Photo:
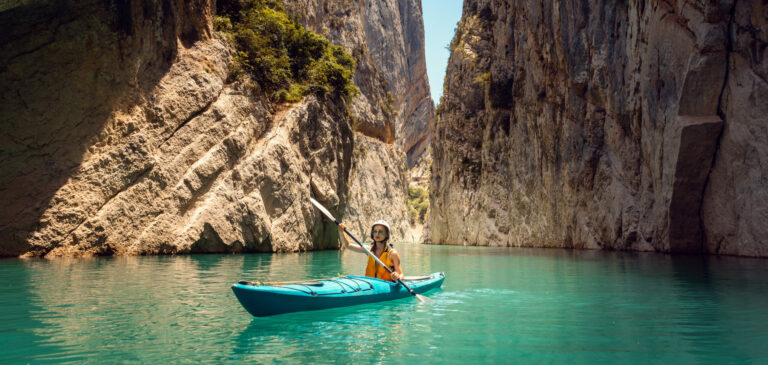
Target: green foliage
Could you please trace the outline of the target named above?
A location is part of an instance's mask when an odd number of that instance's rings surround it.
[[[395,116],[394,102],[394,98],[391,92],[387,91],[386,95],[386,99],[384,100],[379,99],[381,104],[381,109],[385,116],[389,118],[394,118]]]
[[[310,78],[313,84],[327,86],[334,90],[353,98],[359,91],[351,81],[352,74],[354,70],[355,64],[354,59],[339,46],[332,45],[325,48],[325,51],[321,58],[313,62],[309,71]]]
[[[486,72],[477,76],[474,80],[475,85],[476,84],[480,84],[484,86],[487,85],[490,81],[490,72]]]
[[[417,223],[415,222],[423,223],[429,206],[429,191],[419,187],[409,187],[408,202],[409,217],[412,223]]]
[[[290,102],[297,102],[301,100],[301,98],[309,93],[309,90],[306,86],[295,83],[292,83],[288,89],[281,89],[273,93],[271,97],[272,100],[279,103]]]
[[[218,31],[232,31],[233,27],[230,18],[227,16],[218,16],[214,17],[214,29]]]
[[[217,10],[221,15],[214,18],[214,24],[217,30],[225,34],[235,47],[237,51],[230,66],[230,74],[237,78],[246,72],[265,89],[275,102],[288,102],[297,101],[310,92],[323,95],[328,92],[337,92],[348,98],[354,97],[359,92],[352,82],[351,78],[355,67],[355,60],[339,46],[332,45],[324,36],[308,31],[286,12],[280,0],[222,0],[217,3]]]

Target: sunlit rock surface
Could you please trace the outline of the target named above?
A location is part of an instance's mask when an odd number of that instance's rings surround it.
[[[363,3],[331,1],[320,7],[315,2],[287,1],[288,9],[307,16],[306,25],[345,47],[359,62],[354,81],[362,92],[349,104],[337,97],[310,97],[291,105],[271,106],[257,83],[233,82],[226,77],[233,49],[211,29],[216,4],[205,0],[150,3],[98,1],[59,3],[41,0],[3,3],[0,16],[5,31],[0,36],[0,127],[0,201],[6,203],[0,215],[0,256],[72,256],[154,254],[209,252],[288,252],[338,247],[338,231],[308,203],[311,195],[349,221],[364,222],[370,217],[350,214],[371,201],[391,199],[377,214],[397,227],[395,239],[406,240],[407,220],[404,147],[420,144],[424,133],[407,132],[415,142],[397,139],[410,115],[417,115],[429,90],[423,70],[423,42],[407,45],[403,39],[382,39],[377,47],[399,49],[394,59],[407,66],[381,73],[367,43]],[[396,2],[390,3],[392,20],[421,31],[409,37],[424,40],[420,13],[401,13]],[[373,153],[366,159],[354,159],[356,139]],[[387,78],[399,81],[397,89],[389,89]],[[356,192],[355,205],[347,210],[348,200]],[[392,99],[387,95],[390,90],[404,93]],[[419,89],[401,89],[418,81]],[[418,61],[408,66],[407,56]]]
[[[354,56],[357,64],[354,80],[362,92],[353,101],[350,107],[354,128],[358,132],[353,172],[350,176],[349,208],[343,214],[344,221],[356,227],[364,227],[379,219],[386,219],[393,227],[393,241],[417,241],[421,234],[420,227],[411,227],[408,218],[406,202],[408,181],[406,169],[422,156],[429,143],[429,128],[433,115],[433,102],[430,96],[424,53],[424,34],[420,0],[354,1],[336,1],[320,2],[305,0],[285,1],[288,7],[308,29],[327,35],[331,41],[341,45]]]
[[[404,165],[405,157],[400,149],[393,145],[382,144],[368,137],[358,134],[355,138],[355,146],[353,162],[353,168],[350,174],[350,181],[348,205],[345,215],[345,223],[358,239],[371,240],[369,236],[372,223],[377,220],[384,219],[390,224],[391,232],[391,240],[395,242],[416,242],[419,238],[417,232],[413,232],[408,219],[406,202],[408,179]]]

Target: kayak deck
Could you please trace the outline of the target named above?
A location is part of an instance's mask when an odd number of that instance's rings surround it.
[[[239,301],[250,314],[259,317],[292,312],[324,309],[329,308],[355,305],[402,298],[412,295],[400,284],[379,279],[362,276],[345,276],[336,278],[283,284],[265,285],[255,285],[241,282],[233,285],[232,289]],[[405,278],[404,282],[416,292],[420,294],[441,286],[445,278],[444,273],[440,272],[426,276]]]

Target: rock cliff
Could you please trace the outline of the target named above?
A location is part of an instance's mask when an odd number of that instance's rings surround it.
[[[384,219],[390,223],[392,238],[394,242],[417,242],[421,235],[414,231],[409,222],[406,203],[408,180],[405,164],[405,155],[397,146],[384,144],[363,135],[358,134],[355,138],[355,148],[353,156],[353,168],[350,174],[350,193],[345,214],[345,219],[352,232],[359,232],[358,239],[371,240],[368,236],[372,223],[377,220]]]
[[[408,166],[413,167],[429,145],[429,125],[434,113],[434,103],[431,98],[428,79],[426,73],[426,63],[424,51],[424,36],[421,0],[390,0],[388,1],[366,1],[362,3],[366,39],[374,62],[389,86],[388,90],[393,97],[394,106],[397,112],[396,126],[397,143],[407,152]]]
[[[357,182],[351,181],[356,140],[364,146],[366,138],[353,131],[375,137],[371,151],[382,151],[379,166],[392,164],[392,178],[375,188],[404,192],[404,156],[394,144],[397,113],[387,105],[386,82],[376,70],[363,37],[354,32],[322,32],[347,47],[343,37],[360,37],[361,41],[348,49],[359,61],[354,81],[363,92],[349,104],[335,95],[306,97],[299,103],[277,106],[270,104],[258,84],[227,78],[233,48],[211,28],[216,5],[209,0],[152,2],[99,1],[53,2],[41,0],[4,4],[0,16],[7,30],[0,37],[0,127],[0,200],[6,203],[0,217],[0,256],[63,256],[213,252],[294,251],[338,247],[338,231],[322,219],[307,200],[311,195],[341,215]],[[358,24],[338,14],[325,20],[342,28]],[[389,212],[397,223],[406,212],[396,200]]]
[[[462,18],[455,36],[433,140],[433,167],[429,242],[445,244],[562,247],[768,256],[767,228],[768,194],[763,177],[768,171],[767,76],[768,7],[762,1],[536,1],[465,0]]]
[[[332,42],[342,45],[354,55],[358,66],[355,75],[355,82],[363,92],[353,101],[353,111],[359,132],[386,142],[396,142],[407,154],[409,166],[413,165],[429,145],[429,125],[433,116],[434,108],[429,89],[424,51],[424,34],[421,4],[419,0],[353,1],[331,1],[285,0],[286,5],[308,29],[328,36]]]
[[[354,80],[362,92],[352,102],[351,111],[356,131],[370,138],[356,137],[355,158],[353,162],[353,173],[350,177],[350,198],[348,208],[343,217],[349,226],[360,230],[360,235],[366,238],[370,223],[378,219],[386,219],[393,226],[393,241],[417,241],[421,231],[410,226],[405,202],[408,184],[407,167],[414,164],[422,155],[429,143],[429,126],[432,121],[433,105],[429,90],[424,52],[424,33],[420,0],[352,1],[332,1],[288,0],[286,5],[304,25],[316,32],[324,34],[332,41],[343,46],[355,57],[357,64]]]

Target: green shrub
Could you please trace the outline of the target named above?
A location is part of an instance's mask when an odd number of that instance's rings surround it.
[[[307,95],[309,91],[307,87],[296,83],[292,83],[288,89],[281,89],[273,93],[271,97],[273,101],[280,103],[289,102],[297,102],[301,100],[303,96]]]
[[[231,21],[229,17],[227,16],[217,16],[215,17],[214,18],[214,29],[218,31],[230,31],[233,29]]]
[[[474,84],[479,84],[484,86],[488,84],[490,81],[490,72],[486,72],[477,76],[474,80]]]
[[[296,101],[309,92],[320,94],[324,94],[330,91],[337,92],[348,98],[354,97],[359,91],[351,81],[355,66],[355,60],[339,46],[332,45],[325,37],[306,30],[298,21],[287,14],[281,2],[274,0],[222,0],[217,3],[217,11],[221,14],[213,20],[217,30],[227,35],[237,50],[230,67],[231,75],[236,78],[246,72],[263,87],[276,102]]]
[[[417,223],[415,222],[423,223],[429,207],[429,191],[418,187],[409,187],[408,202],[409,217],[412,223]]]
[[[419,218],[419,211],[412,207],[409,207],[408,212],[409,219],[411,223],[417,222],[417,221]]]

